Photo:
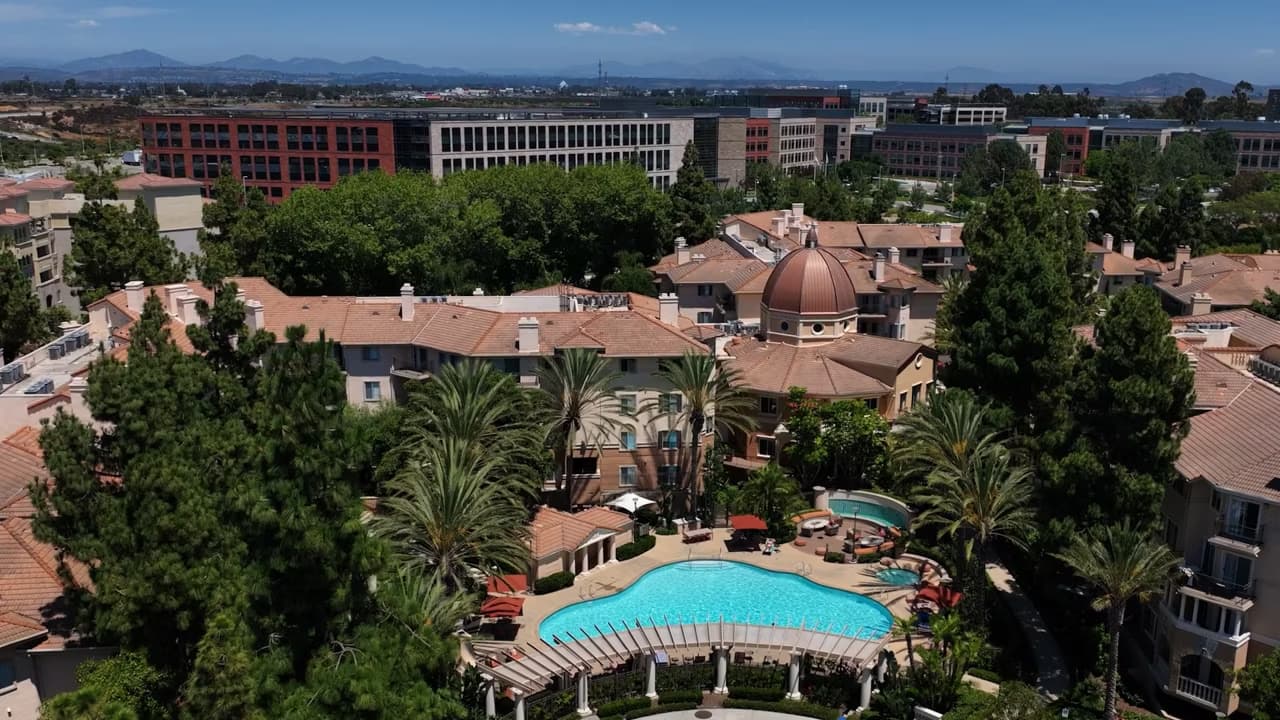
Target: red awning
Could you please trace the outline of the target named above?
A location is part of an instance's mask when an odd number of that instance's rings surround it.
[[[527,581],[527,576],[523,574],[514,574],[512,575],[492,576],[488,578],[487,591],[490,595],[513,592],[524,592],[528,590]]]
[[[480,609],[481,614],[487,617],[515,617],[522,614],[524,598],[500,596],[489,596],[483,603]]]
[[[766,522],[757,516],[756,515],[735,515],[730,517],[730,526],[736,531],[766,531],[768,527]]]

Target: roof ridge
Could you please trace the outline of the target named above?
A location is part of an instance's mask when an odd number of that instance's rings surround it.
[[[50,568],[43,560],[33,547],[17,535],[9,525],[13,522],[21,519],[16,517],[6,519],[0,523],[19,546],[21,546],[28,556],[48,574],[50,578],[61,586],[62,581],[57,572],[57,568]]]
[[[695,341],[682,331],[644,313],[629,309],[626,312],[638,317],[657,326],[662,329],[677,336],[693,348],[703,352],[710,352],[707,347]]]

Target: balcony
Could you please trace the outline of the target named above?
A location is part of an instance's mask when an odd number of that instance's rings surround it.
[[[1193,570],[1189,575],[1186,587],[1217,597],[1232,600],[1243,598],[1251,600],[1254,596],[1254,582],[1241,584],[1215,577],[1207,573]]]
[[[1187,677],[1179,676],[1176,689],[1178,695],[1211,707],[1216,710],[1220,705],[1223,695],[1223,690]]]
[[[1264,524],[1255,522],[1251,524],[1230,519],[1224,514],[1220,514],[1215,521],[1217,537],[1213,538],[1212,542],[1230,547],[1239,552],[1245,552],[1255,557],[1259,554],[1262,544],[1265,528]]]

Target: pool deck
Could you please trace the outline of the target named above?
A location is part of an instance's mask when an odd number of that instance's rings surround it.
[[[577,576],[573,586],[549,594],[529,596],[525,601],[519,629],[515,639],[518,644],[533,644],[538,641],[537,628],[543,620],[556,611],[570,604],[611,595],[628,587],[646,572],[662,565],[689,560],[722,560],[740,562],[770,570],[800,574],[819,584],[864,595],[885,605],[895,617],[908,617],[907,600],[915,591],[911,587],[887,586],[873,576],[879,564],[841,564],[825,562],[822,556],[815,554],[814,547],[829,544],[838,548],[840,537],[806,538],[808,545],[799,548],[790,543],[780,546],[778,552],[767,556],[759,552],[728,551],[725,544],[732,532],[727,529],[715,529],[712,540],[685,545],[679,535],[657,535],[655,548],[631,560],[607,563]],[[889,648],[905,659],[905,640],[893,640]]]

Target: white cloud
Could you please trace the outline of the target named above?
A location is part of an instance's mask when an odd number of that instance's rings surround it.
[[[87,19],[81,19],[72,24],[72,27],[79,28],[93,28],[99,25],[98,21],[85,18]]]
[[[1277,51],[1271,48],[1260,48],[1254,50],[1254,55],[1261,57],[1267,57],[1274,56]]]
[[[633,35],[639,36],[650,35],[664,35],[677,29],[673,26],[664,26],[648,21],[633,22],[629,27],[603,26],[590,22],[563,22],[554,24],[553,28],[557,32],[579,35],[588,34]]]

